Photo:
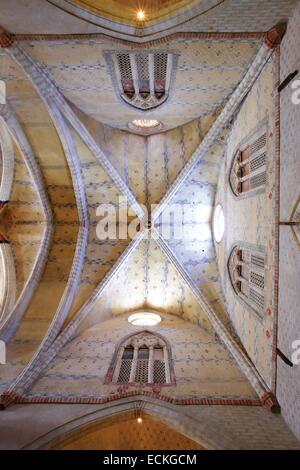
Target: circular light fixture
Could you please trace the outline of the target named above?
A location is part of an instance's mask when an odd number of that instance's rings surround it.
[[[128,123],[128,127],[130,130],[143,135],[147,135],[160,130],[164,127],[163,126],[161,122],[155,119],[146,119],[140,118],[142,119],[136,119]]]
[[[219,204],[218,204],[215,209],[214,213],[213,222],[213,227],[214,237],[217,243],[221,242],[224,233],[225,227],[225,222],[223,210],[221,205]]]
[[[145,13],[144,11],[140,9],[141,10],[138,10],[136,15],[138,20],[141,21],[143,21],[145,18]]]
[[[138,313],[131,314],[128,318],[128,322],[135,326],[153,326],[157,324],[161,321],[161,317],[157,314],[152,312],[136,312]]]
[[[131,124],[136,127],[138,128],[147,129],[158,127],[160,124],[161,123],[157,120],[153,119],[135,119],[137,120],[133,120]]]

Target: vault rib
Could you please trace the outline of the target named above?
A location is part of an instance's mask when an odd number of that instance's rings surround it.
[[[2,174],[0,182],[0,201],[4,202],[10,199],[13,183],[14,178],[15,156],[13,147],[9,132],[5,124],[4,120],[0,118],[0,135],[1,143],[0,152],[2,155]]]
[[[7,53],[19,64],[37,89],[44,101],[54,103],[85,143],[115,184],[121,194],[127,197],[129,203],[139,218],[142,219],[145,217],[145,212],[136,199],[130,189],[123,180],[118,172],[100,148],[97,143],[73,110],[66,100],[53,83],[43,68],[31,58],[29,54],[18,44],[6,49]]]
[[[84,263],[88,241],[89,227],[89,218],[86,197],[79,159],[74,145],[73,138],[67,124],[55,104],[49,103],[47,99],[48,110],[51,116],[62,144],[67,161],[70,169],[76,200],[80,224],[77,239],[74,257],[69,275],[68,280],[58,307],[51,323],[48,328],[47,332],[36,352],[30,361],[13,383],[17,383],[20,379],[25,378],[30,371],[38,365],[41,356],[52,344],[66,320],[75,299],[80,283],[80,279]]]
[[[6,50],[24,70],[37,88],[44,88],[43,93],[54,102],[100,162],[120,190],[134,207],[138,216],[143,219],[145,215],[143,210],[128,187],[110,162],[105,156],[93,138],[43,70],[19,45]],[[272,53],[272,49],[278,44],[278,36],[274,40],[273,36],[265,38],[265,43],[260,50],[244,78],[231,97],[218,118],[198,148],[161,201],[159,205],[153,213],[152,222],[159,216],[200,159],[207,151],[234,113],[243,99],[251,88],[266,62]],[[77,313],[65,330],[59,335],[52,345],[45,353],[46,357],[42,355],[38,366],[24,380],[20,379],[19,383],[11,387],[7,394],[3,394],[1,402],[5,405],[12,402],[17,394],[25,391],[36,379],[42,370],[48,365],[58,352],[74,334],[79,325],[89,312],[93,304],[98,298],[128,257],[141,241],[147,231],[143,230],[135,240],[127,247],[113,267],[101,282],[94,292],[91,297]],[[275,409],[277,405],[276,399],[263,382],[256,369],[246,355],[239,347],[219,319],[209,304],[178,262],[163,240],[158,236],[157,243],[162,247],[163,251],[177,268],[195,295],[201,307],[207,315],[219,336],[257,392],[262,402],[267,404],[270,409]],[[154,234],[156,229],[152,229]]]
[[[52,210],[44,184],[43,178],[40,169],[28,140],[15,114],[10,106],[8,104],[4,105],[0,105],[0,114],[5,122],[10,133],[16,145],[19,149],[25,161],[31,176],[38,195],[45,219],[45,229],[36,259],[30,274],[20,295],[13,309],[7,319],[3,324],[0,331],[0,336],[3,341],[8,342],[15,332],[38,286],[44,270],[51,242],[53,231],[52,223],[53,219]]]
[[[136,238],[128,245],[111,269],[105,276],[94,291],[90,297],[75,315],[63,332],[59,334],[55,340],[49,348],[42,351],[37,361],[26,369],[26,373],[21,373],[9,388],[9,390],[0,395],[0,405],[7,406],[15,401],[16,397],[25,393],[37,379],[41,373],[57,355],[64,345],[73,338],[76,331],[79,326],[86,317],[95,303],[117,274],[144,238],[146,230],[142,230]]]
[[[160,248],[167,259],[171,262],[182,278],[192,291],[199,304],[199,305],[211,323],[215,331],[224,345],[236,362],[241,370],[247,378],[259,397],[262,403],[266,403],[269,408],[274,411],[277,411],[278,407],[277,400],[265,383],[252,362],[240,347],[215,313],[213,309],[205,298],[200,289],[195,285],[193,281],[179,262],[176,257],[167,245],[155,228],[152,228],[153,238]]]
[[[273,42],[269,40],[270,35],[274,29],[281,36],[280,41],[284,34],[282,25],[282,31],[279,27],[275,28],[265,35],[265,40],[244,77],[241,81],[228,100],[225,106],[216,120],[185,166],[183,168],[165,194],[158,205],[154,210],[152,214],[152,223],[156,220],[164,210],[178,191],[195,166],[207,152],[216,139],[227,124],[241,103],[244,98],[250,90],[268,60],[273,53],[275,47],[278,43],[279,39]]]

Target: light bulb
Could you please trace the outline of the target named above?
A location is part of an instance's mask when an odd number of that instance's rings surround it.
[[[137,421],[140,425],[142,423],[142,419],[143,418],[139,417],[138,416]]]
[[[145,18],[145,14],[143,10],[138,10],[137,14],[137,18],[139,21],[143,21]]]

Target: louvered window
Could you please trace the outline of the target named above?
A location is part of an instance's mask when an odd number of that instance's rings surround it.
[[[230,173],[230,185],[233,193],[237,196],[262,188],[266,185],[267,179],[266,167],[267,153],[267,134],[265,130],[258,134],[238,151],[234,158]]]
[[[239,297],[259,315],[262,316],[264,311],[265,303],[265,254],[246,248],[236,246],[231,253],[228,264],[230,278],[235,292]]]

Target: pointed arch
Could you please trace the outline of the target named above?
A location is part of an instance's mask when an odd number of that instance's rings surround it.
[[[268,124],[267,120],[265,120],[259,124],[254,132],[253,132],[242,141],[234,154],[229,173],[229,185],[234,196],[238,198],[242,198],[256,195],[259,192],[265,191],[267,180],[267,168],[268,146]]]
[[[265,253],[256,246],[248,245],[240,243],[234,246],[231,251],[228,260],[228,271],[231,284],[234,291],[238,298],[245,304],[247,308],[254,312],[262,321],[265,307],[265,279],[266,257]]]
[[[166,386],[175,385],[176,383],[171,346],[167,339],[158,333],[147,330],[143,330],[131,334],[122,339],[116,347],[111,363],[106,375],[104,383],[127,384],[137,384]]]

